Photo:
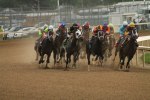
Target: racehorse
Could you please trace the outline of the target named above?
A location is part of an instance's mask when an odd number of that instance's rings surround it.
[[[127,36],[123,45],[120,49],[119,51],[120,65],[120,69],[122,69],[125,61],[126,56],[128,58],[127,63],[125,69],[126,67],[125,71],[129,71],[130,65],[130,61],[131,61],[133,57],[136,52],[138,45],[136,40],[138,37],[138,35],[136,29],[133,29],[135,30],[131,30],[133,31],[128,34],[131,34]]]
[[[72,33],[72,35],[71,39],[69,39],[68,43],[65,49],[67,50],[65,50],[66,52],[66,65],[65,70],[68,70],[68,65],[71,61],[71,55],[73,55],[73,63],[74,61],[73,66],[76,67],[76,62],[79,58],[80,51],[81,45],[80,43],[83,41],[82,34],[80,30],[75,31],[77,32]]]
[[[104,59],[103,54],[103,46],[102,48],[104,39],[104,35],[103,31],[98,31],[97,36],[93,36],[91,39],[93,40],[89,40],[86,45],[86,49],[88,64],[88,71],[90,71],[89,66],[90,68],[90,58],[91,54],[94,56],[96,56],[95,60],[95,62],[98,58],[101,64],[102,67],[103,57]]]
[[[40,57],[41,57],[39,61],[39,64],[44,63],[44,60],[43,60],[45,53],[47,56],[46,64],[45,68],[48,68],[48,66],[47,66],[50,61],[49,60],[51,59],[49,59],[53,50],[54,50],[53,36],[52,32],[48,32],[47,36],[42,40],[41,46],[38,51],[39,51]],[[56,62],[54,58],[54,66]]]
[[[82,31],[83,39],[81,51],[80,58],[84,58],[86,55],[86,46],[87,42],[89,39],[90,29],[84,29],[83,27]]]
[[[112,55],[112,51],[114,47],[115,43],[115,38],[113,34],[108,34],[110,35],[105,35],[103,43],[103,52],[105,60],[106,61],[108,60],[106,59]]]
[[[62,44],[64,40],[65,40],[67,36],[66,33],[60,31],[56,31],[56,36],[54,40],[54,55],[56,59],[57,62],[59,62],[60,58],[60,52],[62,48]]]

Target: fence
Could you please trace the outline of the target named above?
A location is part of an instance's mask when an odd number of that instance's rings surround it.
[[[137,51],[136,54],[136,65],[138,65],[139,49],[140,51],[141,49],[143,56],[143,67],[145,67],[145,51],[150,51],[150,36],[141,36],[143,37],[139,37],[137,41],[138,41],[140,46],[139,46]],[[149,59],[150,61],[150,58]]]
[[[19,25],[32,26],[36,24],[41,22],[49,24],[57,25],[59,22],[64,21],[67,23],[71,23],[76,22],[82,24],[86,21],[89,21],[91,25],[94,25],[101,24],[104,22],[108,22],[109,20],[109,13],[112,12],[128,13],[131,12],[140,12],[139,7],[140,8],[145,7],[147,7],[147,11],[149,9],[150,3],[150,2],[138,4],[132,4],[130,1],[130,4],[126,3],[122,3],[114,5],[102,6],[98,6],[94,8],[88,8],[83,6],[82,8],[76,8],[72,6],[66,5],[60,6],[59,9],[52,10],[54,9],[50,8],[42,8],[41,6],[40,10],[36,10],[32,8],[24,9],[26,8],[20,8],[0,9],[0,25],[9,26]],[[147,21],[150,21],[148,14],[148,12],[147,13],[145,9],[144,11],[146,12],[141,12],[142,13],[147,17]]]

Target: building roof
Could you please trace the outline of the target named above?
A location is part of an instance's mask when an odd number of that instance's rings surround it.
[[[113,5],[116,6],[126,6],[133,5],[137,5],[150,4],[150,1],[144,1],[146,2],[142,1],[133,1],[131,2],[120,2],[116,4]]]

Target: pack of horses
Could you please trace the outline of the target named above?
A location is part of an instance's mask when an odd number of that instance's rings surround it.
[[[65,70],[68,70],[69,65],[71,62],[72,59],[73,61],[72,67],[75,67],[76,69],[76,64],[79,59],[84,57],[82,57],[81,58],[83,51],[86,56],[88,67],[88,71],[90,71],[91,59],[91,55],[95,56],[93,57],[94,61],[98,61],[101,67],[102,65],[103,67],[103,62],[108,60],[107,59],[112,55],[112,51],[114,47],[115,43],[115,39],[113,35],[104,35],[106,34],[102,31],[98,31],[98,33],[90,38],[89,37],[90,31],[86,32],[84,32],[80,30],[76,30],[75,32],[71,33],[71,37],[69,38],[67,37],[67,33],[59,32],[59,34],[53,35],[49,32],[47,33],[47,37],[43,39],[41,45],[40,43],[41,39],[37,39],[34,48],[36,52],[36,60],[38,60],[38,58],[40,55],[39,64],[46,63],[45,68],[49,68],[48,65],[49,61],[50,63],[50,57],[53,53],[54,65],[55,68],[56,64],[62,62],[62,58],[64,58],[65,66]],[[126,56],[128,59],[127,63],[125,67],[125,71],[129,71],[130,66],[130,62],[132,59],[135,53],[137,48],[136,44],[136,40],[137,38],[135,34],[136,34],[136,31],[132,31],[134,32],[129,36],[127,38],[125,42],[123,47],[119,47],[115,49],[115,55],[116,57],[118,51],[119,53],[119,59],[120,57],[119,68],[122,69],[124,69],[123,68]],[[67,38],[67,44],[64,43],[64,42]],[[44,58],[45,55],[47,55],[46,60]]]

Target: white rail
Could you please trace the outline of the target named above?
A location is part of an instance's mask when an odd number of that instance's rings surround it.
[[[137,51],[136,54],[136,65],[138,65],[138,51],[141,50],[142,50],[143,54],[143,67],[145,67],[145,51],[150,51],[150,36],[142,36],[138,38],[137,41],[138,42],[142,42],[142,46],[139,46]],[[147,41],[147,46],[143,46],[143,42],[146,41]]]

